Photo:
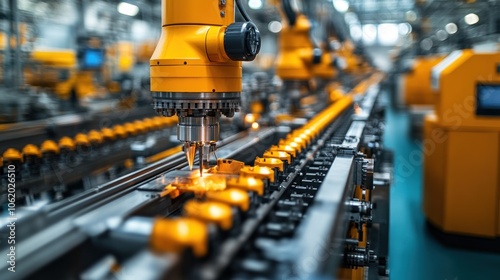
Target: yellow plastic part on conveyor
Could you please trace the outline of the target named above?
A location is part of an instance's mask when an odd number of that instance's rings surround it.
[[[22,161],[22,156],[20,152],[16,149],[12,148],[10,148],[6,150],[3,155],[3,159],[6,161]]]
[[[274,158],[263,158],[257,157],[255,160],[254,165],[257,166],[264,167],[268,167],[272,169],[276,168],[278,171],[283,172],[284,170],[284,163],[280,159]]]
[[[206,198],[210,201],[214,201],[230,205],[231,206],[240,208],[243,211],[248,211],[250,204],[250,198],[247,192],[240,189],[234,188],[230,188],[225,190],[219,191],[210,191],[206,193]]]
[[[79,133],[75,136],[74,141],[75,139],[75,144],[81,146],[89,146],[90,144],[90,142],[88,136],[82,133]]]
[[[274,183],[274,172],[271,168],[263,166],[244,166],[241,170],[240,176],[247,176],[254,177],[260,179],[267,179],[272,183]]]
[[[40,151],[38,147],[32,144],[27,144],[22,150],[22,154],[25,156],[33,156],[38,157],[40,158],[42,156]]]
[[[254,192],[261,196],[264,194],[264,184],[262,180],[253,177],[239,176],[241,177],[233,178],[229,178],[227,181],[227,188],[232,188],[239,189],[250,192]]]
[[[41,145],[41,149],[42,154],[51,152],[57,154],[59,153],[59,147],[54,141],[50,140],[45,140]]]
[[[275,158],[281,160],[281,161],[291,163],[291,156],[289,153],[281,151],[267,151],[263,154],[263,158]]]
[[[296,157],[298,152],[300,152],[300,147],[297,146],[296,148],[290,145],[286,144],[281,144],[280,142],[280,144],[276,146],[274,145],[270,147],[269,151],[280,151],[285,152],[289,154],[294,158]]]
[[[113,130],[116,135],[120,138],[122,139],[126,138],[128,134],[123,125],[115,125],[114,127],[113,125]]]
[[[115,140],[115,133],[112,129],[108,128],[102,128],[101,131],[101,133],[103,137],[104,141],[111,141]]]
[[[244,167],[244,163],[240,161],[229,159],[219,159],[217,160],[216,173],[219,174],[239,174],[241,169]]]
[[[210,201],[203,201],[190,200],[184,204],[184,214],[188,217],[198,219],[205,222],[217,224],[221,229],[226,230],[232,229],[233,221],[232,210],[230,206],[226,204],[218,202]]]
[[[202,257],[208,253],[208,240],[209,232],[206,224],[193,218],[180,217],[182,218],[168,219],[157,219],[154,223],[152,233],[150,239],[150,245],[153,251],[159,252],[180,253],[187,248],[191,248],[195,256]]]
[[[62,137],[59,141],[59,146],[61,149],[74,150],[75,148],[75,144],[73,140],[69,137]]]
[[[101,133],[95,130],[91,130],[88,134],[88,140],[92,143],[97,144],[101,144],[103,141],[103,137]]]

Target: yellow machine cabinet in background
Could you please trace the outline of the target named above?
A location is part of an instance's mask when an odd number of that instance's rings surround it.
[[[400,76],[399,85],[399,93],[405,106],[420,105],[433,105],[436,97],[431,87],[431,81],[430,77],[432,68],[442,61],[444,56],[440,56],[416,57],[412,66],[412,69]]]
[[[432,70],[432,85],[437,94],[434,114],[427,116],[425,122],[423,149],[424,153],[424,212],[429,223],[441,233],[485,238],[490,241],[494,239],[499,240],[500,234],[500,75],[500,53],[476,53],[471,50],[454,51]]]

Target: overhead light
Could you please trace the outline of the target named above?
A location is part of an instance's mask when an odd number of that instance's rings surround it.
[[[473,13],[469,13],[471,14],[467,14],[464,18],[464,19],[466,23],[466,24],[471,25],[476,24],[479,20],[479,19],[478,15],[477,15]]]
[[[446,31],[442,30],[438,30],[436,33],[436,36],[439,41],[443,41],[447,39],[448,37],[448,33]]]
[[[137,15],[139,11],[139,7],[135,5],[125,2],[120,2],[117,8],[119,13],[129,16],[135,16]]]
[[[252,9],[256,9],[254,10],[261,9],[263,7],[263,3],[262,0],[250,0],[248,2],[248,6]]]
[[[341,13],[344,13],[348,11],[349,7],[349,2],[346,0],[333,0],[333,5],[336,10]]]
[[[400,35],[404,36],[410,34],[412,30],[412,26],[408,23],[400,23],[398,26],[398,30]]]
[[[407,21],[413,22],[414,21],[417,19],[417,15],[414,11],[410,10],[411,11],[407,11],[405,15]]]
[[[273,33],[279,33],[282,29],[282,24],[278,21],[271,21],[268,25],[268,30]]]
[[[448,34],[455,34],[458,30],[458,28],[456,24],[454,23],[448,23],[447,25],[446,23],[445,29]]]

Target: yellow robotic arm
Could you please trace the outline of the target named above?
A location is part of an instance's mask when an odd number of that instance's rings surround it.
[[[239,0],[162,0],[162,31],[160,39],[150,61],[151,88],[155,110],[165,116],[178,115],[178,139],[185,143],[185,153],[191,169],[197,149],[199,149],[200,159],[200,176],[204,161],[208,161],[210,152],[215,150],[215,144],[219,139],[219,120],[222,114],[231,118],[235,111],[239,111],[240,95],[242,88],[242,70],[241,61],[252,61],[260,50],[261,43],[258,29],[250,20]],[[242,22],[235,22],[235,5],[239,9],[246,21]]]

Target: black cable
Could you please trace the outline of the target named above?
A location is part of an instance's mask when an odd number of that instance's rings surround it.
[[[292,6],[290,2],[290,0],[283,0],[282,2],[282,6],[286,16],[291,27],[295,25],[297,16],[295,11],[294,11]]]
[[[244,8],[241,2],[241,0],[235,0],[236,4],[238,8],[238,9],[245,20],[246,21],[250,22],[252,21],[249,16],[245,9]]]

